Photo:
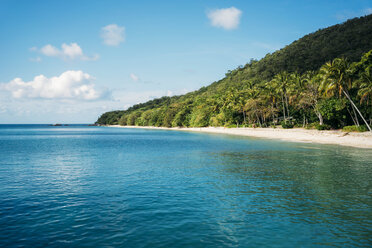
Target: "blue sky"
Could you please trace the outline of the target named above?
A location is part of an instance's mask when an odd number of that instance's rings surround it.
[[[124,108],[159,96],[180,94],[200,88],[222,78],[226,71],[247,63],[251,58],[258,59],[300,38],[304,35],[354,17],[372,13],[372,0],[328,0],[298,1],[287,0],[259,1],[209,0],[119,1],[108,0],[104,1],[36,1],[13,1],[0,0],[0,28],[2,35],[0,42],[0,123],[93,123],[102,112]]]

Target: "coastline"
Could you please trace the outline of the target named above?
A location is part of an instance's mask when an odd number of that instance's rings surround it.
[[[181,131],[186,131],[208,133],[223,134],[240,136],[244,136],[273,139],[278,139],[287,141],[313,143],[338,145],[372,149],[372,132],[366,132],[360,133],[354,132],[344,132],[337,130],[328,130],[324,131],[314,130],[309,130],[301,128],[286,129],[278,128],[235,128],[213,127],[191,128],[170,128],[162,127],[140,126],[132,126],[106,125],[109,127],[130,128],[153,129]]]

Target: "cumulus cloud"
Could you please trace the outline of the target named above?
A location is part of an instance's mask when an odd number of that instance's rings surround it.
[[[132,73],[131,72],[130,76],[132,80],[136,82],[139,81],[139,77],[136,75]]]
[[[122,27],[115,24],[111,24],[106,26],[101,29],[101,36],[103,40],[104,44],[108,45],[109,46],[117,46],[121,43],[125,41],[125,27]]]
[[[36,76],[32,81],[26,82],[20,78],[16,78],[5,84],[0,84],[0,88],[11,92],[13,98],[23,99],[24,98],[58,99],[85,100],[97,100],[108,96],[108,91],[100,91],[96,89],[94,84],[90,83],[94,78],[88,74],[81,71],[67,71],[58,76],[49,78],[48,78],[43,75]]]
[[[49,57],[57,57],[66,60],[72,60],[76,59],[83,60],[97,60],[99,56],[98,55],[92,56],[86,56],[83,52],[82,48],[76,43],[71,43],[69,44],[63,43],[60,49],[49,44],[46,45],[39,49],[35,47],[30,48],[31,51],[38,51],[42,54]]]
[[[43,55],[48,56],[58,56],[63,55],[63,52],[61,51],[57,48],[49,44],[47,45],[46,45],[40,49],[40,51]],[[65,45],[64,43],[63,45]]]
[[[231,8],[217,9],[207,12],[207,17],[209,18],[211,25],[217,27],[222,28],[227,30],[231,30],[237,28],[240,22],[241,14],[242,16],[242,11],[234,7],[229,7]]]

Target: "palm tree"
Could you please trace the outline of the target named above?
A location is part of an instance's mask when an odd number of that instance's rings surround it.
[[[247,115],[251,116],[252,119],[257,121],[256,122],[260,125],[258,126],[262,127],[262,123],[260,119],[260,117],[262,110],[262,103],[260,98],[249,98],[246,102],[245,106]],[[262,120],[263,122],[263,119]]]
[[[281,95],[282,102],[283,108],[283,114],[284,120],[286,123],[287,118],[286,119],[286,114],[287,112],[287,116],[288,118],[289,117],[288,100],[287,89],[291,79],[291,75],[287,72],[285,71],[276,75],[272,81],[272,82],[275,86],[276,90],[277,93]]]
[[[270,105],[270,108],[269,106],[268,110],[271,115],[271,117],[274,124],[275,121],[275,117],[279,110],[277,107],[277,99],[279,99],[279,98],[276,93],[275,84],[274,86],[271,82],[267,82],[266,84],[265,82],[264,95],[266,98],[267,104],[265,105]]]
[[[305,109],[309,107],[313,108],[314,111],[319,120],[319,124],[323,126],[323,117],[320,111],[319,110],[318,103],[320,99],[319,88],[320,82],[320,78],[318,74],[317,74],[313,71],[309,71],[303,75],[303,82],[302,87],[303,85],[301,92],[299,92],[299,98],[300,96],[299,104],[303,107],[301,108]]]
[[[354,114],[356,123],[358,126],[358,119],[355,112],[356,110],[365,123],[370,131],[372,132],[370,127],[357,107],[352,100],[348,92],[352,85],[352,72],[350,64],[345,58],[335,58],[332,62],[328,62],[320,68],[320,72],[323,76],[323,79],[321,83],[321,88],[325,93],[327,95],[334,95],[336,92],[341,98],[342,93],[344,94],[351,104]]]
[[[248,97],[248,90],[235,90],[237,89],[230,91],[227,95],[228,106],[235,111],[240,112],[241,112],[243,116],[243,120],[244,126],[246,123],[246,116],[245,109],[244,107]]]
[[[356,82],[356,83],[359,88],[358,95],[360,98],[360,103],[366,102],[367,106],[369,106],[372,102],[372,65],[370,66],[369,66],[363,71],[359,74],[359,78]],[[370,111],[369,110],[370,118],[369,120],[371,125],[372,118],[371,117],[372,112]]]
[[[365,70],[365,71],[360,74],[360,78],[357,81],[358,85],[359,83],[359,88],[358,95],[359,95],[361,99],[360,101],[361,103],[365,101],[368,105],[372,99],[372,65]]]

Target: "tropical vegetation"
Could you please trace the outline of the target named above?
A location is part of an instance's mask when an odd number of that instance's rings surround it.
[[[115,111],[104,113],[95,124],[106,125],[118,124],[123,125],[176,127],[239,126],[268,127],[280,124],[285,128],[296,126],[321,129],[340,128],[348,126],[356,126],[345,130],[371,130],[372,108],[372,15],[353,19],[344,23],[327,28],[308,35],[278,51],[267,55],[259,61],[253,60],[246,64],[226,73],[225,78],[208,86],[181,96],[164,97],[133,106],[124,111]]]

